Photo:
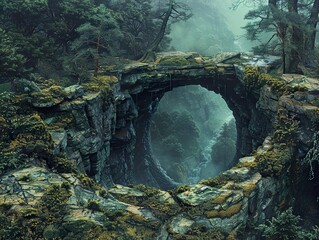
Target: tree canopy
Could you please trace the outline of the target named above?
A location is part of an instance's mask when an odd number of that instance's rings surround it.
[[[81,1],[69,0],[42,0],[26,1],[20,0],[14,1],[0,0],[0,21],[1,37],[0,41],[1,67],[1,82],[10,81],[14,78],[23,76],[30,72],[40,72],[49,74],[50,70],[42,68],[54,66],[54,70],[62,72],[77,79],[81,78],[81,72],[85,72],[89,69],[94,70],[96,76],[103,56],[116,56],[134,59],[138,59],[157,42],[156,50],[160,50],[168,46],[169,40],[168,35],[170,30],[169,26],[176,20],[180,20],[190,15],[186,13],[184,5],[172,0],[161,1],[153,0],[85,0]],[[174,5],[174,10],[170,15],[163,32],[163,21],[171,3]]]

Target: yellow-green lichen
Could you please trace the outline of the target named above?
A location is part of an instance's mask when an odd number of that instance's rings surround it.
[[[262,86],[267,85],[279,96],[280,96],[291,91],[296,90],[292,88],[289,88],[284,80],[282,79],[277,78],[269,74],[267,74],[263,72],[256,66],[246,66],[244,70],[244,75],[243,79],[245,87],[249,90],[257,90],[261,88]]]
[[[257,171],[263,176],[265,177],[272,176],[276,176],[278,175],[282,172],[286,165],[290,160],[292,155],[291,156],[291,151],[287,148],[285,149],[276,149],[268,151],[264,153],[258,154],[256,157],[256,164],[253,168]]]
[[[59,130],[68,128],[72,127],[75,122],[75,120],[73,114],[69,112],[59,112],[59,114],[53,113],[43,114],[43,117],[46,117],[46,119],[50,119],[50,122],[47,123],[47,128],[50,130]]]
[[[61,154],[59,155],[50,157],[47,161],[48,168],[49,167],[55,169],[57,172],[62,173],[71,173],[76,172],[76,168],[75,163],[71,161],[67,158],[66,154]]]
[[[256,189],[257,185],[253,182],[248,181],[248,182],[241,184],[240,186],[243,191],[244,196],[247,197]]]
[[[227,176],[223,175],[218,175],[218,176],[204,180],[203,180],[198,183],[205,185],[213,187],[215,187],[219,188],[223,186],[230,180]]]
[[[95,191],[95,193],[102,197],[103,197],[107,196],[108,192],[106,189],[99,184],[97,183],[91,178],[87,175],[82,173],[80,174],[78,174],[77,177],[80,182],[84,188],[90,189]]]
[[[105,94],[109,94],[110,93],[112,89],[111,88],[112,85],[118,82],[118,79],[114,76],[98,76],[96,77],[95,77],[88,82],[84,83],[83,86],[86,90],[93,92],[97,92],[101,91],[105,93]]]
[[[242,208],[242,202],[236,204],[231,206],[224,210],[214,210],[206,211],[205,213],[206,217],[211,218],[219,217],[220,218],[229,218],[238,213],[239,213]]]
[[[220,188],[224,186],[229,183],[237,183],[247,180],[245,179],[247,176],[236,174],[222,174],[215,177],[200,181],[199,183],[205,185],[213,187]]]
[[[281,109],[278,109],[276,119],[274,125],[275,131],[273,135],[273,139],[275,143],[281,144],[282,146],[286,146],[293,147],[297,144],[298,140],[299,128],[299,121],[295,120],[293,116],[289,116],[287,111],[283,109],[279,108]]]
[[[71,195],[69,185],[65,183],[61,185],[53,184],[46,190],[38,203],[33,206],[27,205],[23,205],[14,208],[10,208],[10,211],[15,212],[14,214],[6,215],[8,212],[1,211],[0,216],[0,236],[7,240],[22,239],[44,239],[43,236],[46,229],[56,229],[59,233],[59,227],[64,217],[68,214],[69,208],[66,203]],[[57,237],[61,237],[59,234]]]
[[[38,92],[32,92],[31,95],[32,103],[36,106],[49,106],[47,107],[53,106],[60,103],[64,100],[65,96],[65,93],[62,87],[57,85],[53,85],[48,88],[46,88]]]
[[[169,200],[172,199],[170,195],[166,198],[164,195],[164,200],[160,200],[163,196],[164,192],[154,188],[148,187],[144,185],[137,185],[136,188],[144,193],[146,197],[144,198],[139,199],[139,206],[142,206],[150,209],[160,218],[167,218],[168,216],[172,216],[177,214],[181,209],[177,203]]]
[[[172,229],[168,229],[168,232],[172,235],[172,239],[177,240],[225,240],[228,235],[229,234],[222,229],[218,228],[209,228],[206,226],[200,224],[194,223],[190,228],[185,234],[178,233],[174,233]]]
[[[222,193],[215,198],[211,201],[213,204],[220,204],[225,203],[226,199],[233,193],[230,191]]]

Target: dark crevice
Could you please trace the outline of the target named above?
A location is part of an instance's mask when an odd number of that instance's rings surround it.
[[[90,163],[90,174],[88,175],[92,176],[96,175],[98,172],[99,165],[98,162],[98,158],[97,153],[93,153],[95,154],[91,154],[89,155]]]

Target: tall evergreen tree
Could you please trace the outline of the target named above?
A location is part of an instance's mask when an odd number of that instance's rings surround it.
[[[79,33],[79,37],[72,44],[72,48],[74,51],[74,56],[73,61],[83,61],[81,62],[88,66],[93,66],[94,70],[94,76],[97,77],[100,65],[100,59],[103,53],[110,51],[109,39],[108,35],[108,31],[117,27],[117,25],[110,11],[102,4],[94,9],[94,13],[89,22],[83,24],[75,30]],[[87,60],[92,60],[95,64],[87,64]]]

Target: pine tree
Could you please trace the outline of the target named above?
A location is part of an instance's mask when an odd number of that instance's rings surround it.
[[[23,76],[23,74],[28,70],[23,67],[26,61],[26,60],[23,55],[19,53],[19,47],[15,45],[13,39],[4,30],[0,28],[0,63],[1,73],[0,82],[4,82],[11,81],[14,77],[19,76]]]
[[[76,30],[79,34],[80,37],[73,42],[71,47],[75,54],[73,61],[88,62],[89,60],[93,60],[94,76],[96,77],[98,74],[100,64],[100,60],[102,53],[110,51],[109,40],[108,35],[109,35],[108,31],[117,27],[117,25],[111,13],[103,4],[94,9],[94,14],[90,22],[85,23],[78,27]]]

